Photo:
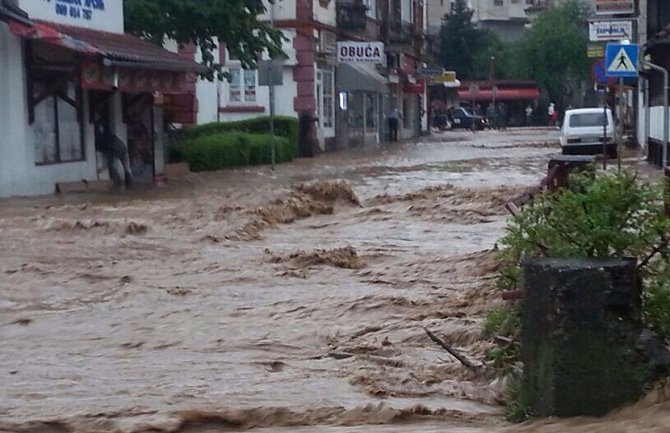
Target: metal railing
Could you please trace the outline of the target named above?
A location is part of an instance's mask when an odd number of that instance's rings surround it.
[[[343,0],[338,0],[336,5],[337,15],[337,27],[343,30],[354,31],[365,31],[367,24],[367,15],[368,7],[362,3],[362,0],[351,0],[347,1]]]

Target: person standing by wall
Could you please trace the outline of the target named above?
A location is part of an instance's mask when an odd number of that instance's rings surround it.
[[[387,118],[389,127],[390,137],[390,141],[394,142],[398,142],[398,131],[400,123],[402,119],[402,114],[397,107],[392,109]]]
[[[529,103],[525,109],[526,121],[526,126],[529,127],[532,125],[532,119],[533,109],[531,105]]]
[[[507,108],[505,103],[501,102],[499,102],[497,106],[497,110],[498,124],[500,130],[506,130],[507,120]]]
[[[488,121],[489,128],[494,129],[498,128],[497,127],[496,114],[496,110],[492,102],[490,103],[489,103],[486,110],[486,114]]]

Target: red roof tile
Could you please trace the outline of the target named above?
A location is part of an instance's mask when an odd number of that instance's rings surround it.
[[[148,68],[160,69],[166,67],[202,72],[202,65],[198,65],[194,61],[183,58],[179,54],[171,52],[159,46],[130,34],[120,34],[100,31],[46,22],[37,21],[41,24],[46,25],[74,39],[82,41],[98,49],[103,57],[113,60],[142,63],[146,63]]]

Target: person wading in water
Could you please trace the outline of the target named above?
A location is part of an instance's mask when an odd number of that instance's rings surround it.
[[[120,187],[124,185],[127,187],[132,184],[133,178],[128,152],[127,146],[119,137],[112,133],[105,127],[100,119],[96,119],[95,126],[95,142],[96,150],[102,153],[105,157],[110,178],[116,187]],[[124,178],[122,179],[117,169],[116,163],[117,159],[121,164],[124,171]]]

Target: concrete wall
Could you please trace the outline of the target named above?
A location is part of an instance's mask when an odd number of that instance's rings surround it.
[[[51,22],[117,33],[123,33],[124,26],[123,21],[123,0],[103,0],[93,1],[98,7],[93,6],[89,7],[63,3],[54,1],[34,0],[19,0],[18,5],[29,14],[31,18],[43,20]]]

